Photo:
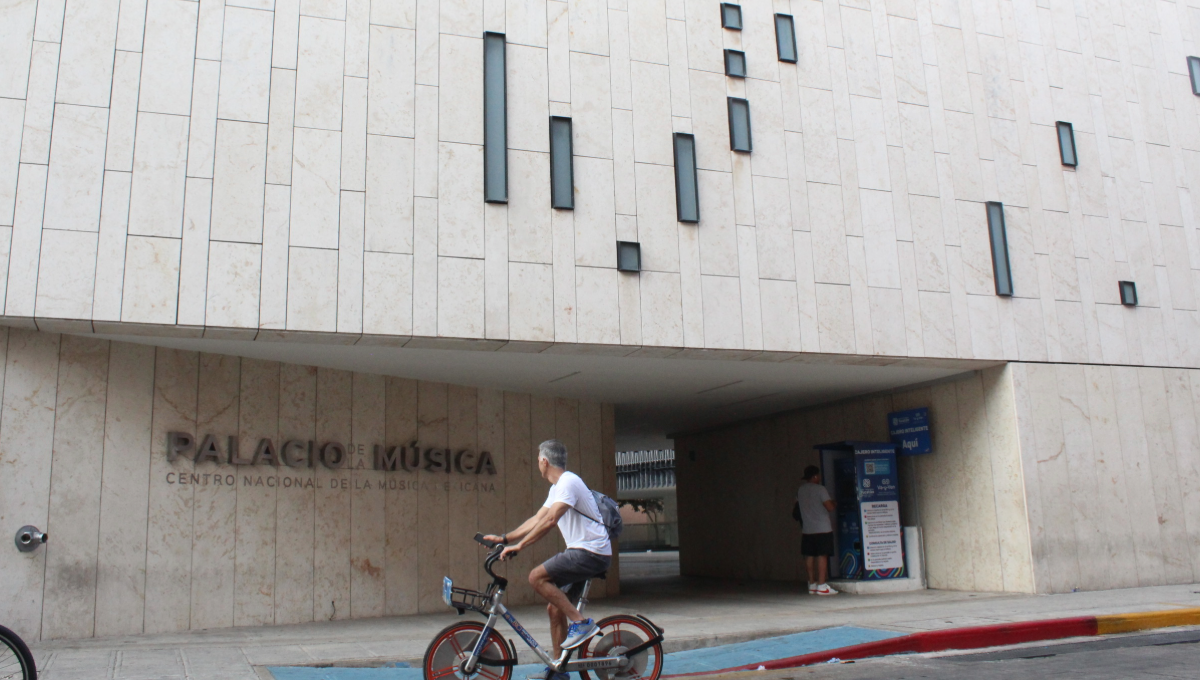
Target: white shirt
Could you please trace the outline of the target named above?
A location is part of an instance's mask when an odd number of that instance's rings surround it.
[[[598,521],[600,517],[599,509],[592,494],[580,477],[572,472],[564,471],[557,482],[550,488],[547,499],[543,506],[549,508],[560,502],[572,507],[558,521],[558,526],[568,549],[581,549],[600,555],[611,555],[612,551],[606,527]]]

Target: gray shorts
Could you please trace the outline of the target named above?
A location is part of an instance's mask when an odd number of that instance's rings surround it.
[[[581,549],[569,549],[551,557],[543,563],[553,583],[568,594],[568,599],[574,600],[578,598],[584,581],[602,575],[611,564],[611,556],[600,555]]]

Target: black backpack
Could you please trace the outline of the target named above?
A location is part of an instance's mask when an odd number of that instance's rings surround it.
[[[800,524],[801,530],[803,526],[803,519],[802,515],[798,501],[795,501],[792,510],[792,517],[796,522]]]

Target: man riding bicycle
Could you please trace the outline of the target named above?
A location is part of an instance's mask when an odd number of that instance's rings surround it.
[[[606,527],[599,519],[601,514],[593,495],[579,476],[566,470],[568,451],[560,441],[552,439],[541,443],[538,448],[538,466],[541,476],[552,484],[547,499],[541,509],[517,528],[501,536],[489,535],[485,539],[508,544],[500,559],[507,559],[544,537],[556,523],[566,543],[566,550],[553,556],[530,572],[529,581],[536,592],[546,600],[555,655],[560,655],[563,649],[575,649],[600,631],[592,619],[584,617],[573,604],[585,581],[606,571],[611,562],[612,550]],[[553,680],[548,668],[544,679]]]

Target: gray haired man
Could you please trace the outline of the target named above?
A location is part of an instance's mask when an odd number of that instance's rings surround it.
[[[568,548],[530,571],[529,581],[535,591],[547,601],[555,657],[561,654],[562,649],[575,649],[600,631],[592,619],[584,617],[572,603],[573,597],[578,597],[583,582],[606,571],[611,561],[612,550],[605,525],[599,521],[600,511],[591,492],[579,476],[567,470],[567,449],[560,441],[552,439],[539,444],[537,461],[540,475],[552,484],[545,504],[538,512],[515,529],[502,536],[488,535],[487,539],[508,544],[500,559],[506,559],[539,540],[557,524]],[[567,674],[559,674],[560,678],[550,678],[548,668],[545,677],[549,680],[561,680]]]

